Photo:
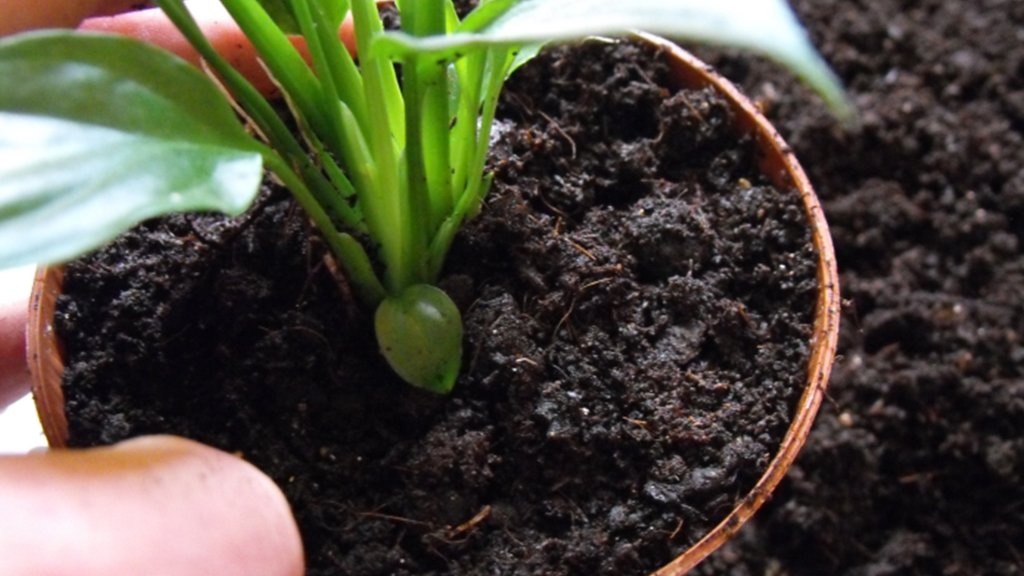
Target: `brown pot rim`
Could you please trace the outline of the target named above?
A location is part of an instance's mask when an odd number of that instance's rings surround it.
[[[656,46],[670,56],[671,65],[682,87],[713,87],[725,96],[733,110],[738,131],[754,134],[762,171],[777,186],[783,189],[795,189],[800,195],[807,219],[812,228],[812,241],[818,257],[818,293],[806,384],[792,421],[775,456],[762,476],[752,489],[720,523],[684,553],[650,576],[679,576],[686,573],[732,537],[760,507],[785,475],[806,440],[824,395],[837,346],[840,311],[839,283],[833,245],[823,211],[806,175],[787,144],[759,110],[727,80],[719,75],[709,66],[667,40],[649,34],[637,34],[640,38]],[[46,437],[51,447],[60,448],[67,446],[68,426],[64,408],[64,398],[60,383],[64,368],[62,348],[53,330],[54,309],[63,284],[63,270],[59,267],[40,267],[36,274],[30,304],[27,340],[27,355],[32,381],[33,396]]]
[[[31,390],[37,413],[49,446],[53,448],[63,448],[67,446],[68,426],[65,410],[65,402],[61,382],[64,369],[64,357],[62,345],[54,330],[53,322],[57,299],[62,291],[64,275],[62,267],[58,266],[38,267],[34,278],[29,304],[28,321],[26,327],[26,352],[31,381]]]
[[[720,523],[680,556],[655,572],[652,576],[678,576],[686,573],[736,534],[743,525],[764,503],[789,469],[806,440],[824,396],[837,346],[840,314],[840,299],[838,275],[833,244],[822,208],[808,178],[789,147],[774,127],[752,103],[729,81],[715,72],[711,67],[667,40],[641,33],[642,38],[657,46],[672,56],[671,62],[681,84],[690,88],[711,86],[724,95],[732,106],[738,130],[753,134],[760,154],[759,162],[763,173],[778,187],[795,189],[800,195],[812,233],[812,241],[818,257],[818,294],[810,351],[807,381],[795,414],[775,456],[762,476],[752,489]]]

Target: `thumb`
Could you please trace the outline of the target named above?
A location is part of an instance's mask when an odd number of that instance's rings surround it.
[[[49,575],[102,576],[113,574],[141,574],[161,576],[235,575],[302,576],[305,567],[298,529],[282,494],[270,479],[241,459],[191,441],[171,436],[140,438],[111,447],[76,451],[66,450],[0,457],[0,574],[7,576]]]
[[[218,2],[191,3],[190,11],[206,38],[217,52],[260,91],[269,96],[279,95],[279,89],[266,72],[254,46],[237,25],[224,7]],[[196,65],[201,65],[201,57],[159,8],[154,8],[106,17],[98,17],[85,20],[78,29],[86,31],[112,33],[131,37],[160,47]],[[352,20],[348,16],[339,28],[339,37],[350,52],[355,53],[355,41]],[[291,36],[290,40],[299,52],[308,60],[308,50],[301,36]]]
[[[27,316],[27,304],[23,301],[10,304],[0,304],[0,412],[12,402],[28,392],[30,384],[28,369],[26,361],[25,336],[25,331]]]
[[[4,14],[0,22],[0,36],[33,29],[75,26],[85,18],[96,15],[116,14],[132,8],[136,5],[146,3],[132,0],[0,0],[0,13]]]

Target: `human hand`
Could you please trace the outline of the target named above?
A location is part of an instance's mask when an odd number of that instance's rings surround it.
[[[81,30],[125,35],[156,45],[194,64],[199,64],[200,56],[158,8],[149,8],[126,12],[130,9],[149,4],[135,0],[0,0],[0,36],[25,31],[43,28],[77,27]],[[266,95],[273,96],[278,93],[277,86],[268,76],[251,43],[238,28],[221,4],[215,0],[191,0],[189,6],[200,27],[216,51]],[[355,43],[351,19],[347,18],[340,27],[339,36],[350,51],[355,53]],[[292,38],[292,42],[303,56],[309,58],[303,38],[297,36]]]
[[[239,458],[179,437],[162,436],[142,438],[103,448],[38,452],[22,456],[0,456],[0,574],[7,576],[49,575],[104,576],[115,574],[139,574],[168,576],[219,575],[299,576],[305,572],[301,542],[287,502],[274,483],[254,467]],[[27,305],[20,303],[0,309],[0,402],[9,402],[24,393],[28,385],[24,335]]]
[[[27,323],[27,304],[23,302],[17,302],[12,304],[0,305],[0,411],[13,402],[27,393],[30,385],[29,373],[25,356],[26,345],[25,336],[25,327]]]
[[[299,576],[305,572],[300,536],[284,496],[269,478],[239,458],[182,438],[162,436],[137,439],[110,447],[82,450],[55,450],[20,456],[0,456],[0,573],[5,576],[138,574],[176,576],[215,574],[234,575]],[[137,3],[127,0],[0,0],[0,35],[46,27],[73,27],[86,17],[115,14]],[[0,307],[0,411],[28,390],[29,380],[25,351],[26,302]],[[173,38],[159,13],[147,9],[124,16],[90,19],[85,28],[132,33],[147,19],[158,26],[156,37],[144,38],[161,45],[161,38]],[[233,27],[222,21],[210,31],[214,43],[232,38]]]
[[[87,17],[117,14],[125,11],[137,5],[146,3],[137,0],[0,0],[0,36],[33,29],[61,27],[68,28],[76,26]]]
[[[300,576],[305,571],[300,536],[285,499],[273,482],[242,459],[184,439],[163,436],[138,439],[111,447],[86,450],[56,450],[20,456],[0,456],[0,573],[4,576],[92,576],[120,574],[179,576],[215,574],[234,575]],[[0,410],[27,391],[29,382],[25,351],[26,301],[0,307]]]

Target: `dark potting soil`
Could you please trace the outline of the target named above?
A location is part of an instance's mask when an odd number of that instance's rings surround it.
[[[65,386],[74,445],[102,444],[141,434],[172,432],[242,454],[277,480],[293,505],[307,548],[310,574],[643,574],[671,560],[723,518],[761,475],[788,426],[805,378],[811,315],[816,297],[814,255],[798,198],[767,186],[754,168],[749,143],[730,136],[728,110],[712,93],[668,91],[666,67],[645,48],[594,42],[574,49],[557,49],[520,71],[503,98],[492,163],[497,179],[480,215],[458,236],[442,284],[463,311],[466,333],[463,372],[451,397],[436,397],[398,382],[376,352],[369,321],[355,307],[304,216],[280,190],[267,191],[251,213],[232,220],[206,215],[148,222],[101,252],[69,266],[58,316],[68,358]]]
[[[860,126],[840,132],[813,98],[773,67],[746,57],[702,51],[729,77],[741,81],[749,95],[761,100],[815,183],[833,232],[846,310],[836,367],[816,426],[789,476],[736,542],[711,558],[699,571],[704,574],[774,575],[1024,575],[1024,3],[1017,0],[797,0],[794,7],[848,88],[859,110]]]

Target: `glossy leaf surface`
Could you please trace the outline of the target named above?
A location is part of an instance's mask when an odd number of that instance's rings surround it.
[[[431,285],[417,284],[406,289],[398,296],[385,299],[378,308],[375,315],[375,328],[381,353],[399,376],[409,383],[436,393],[443,394],[450,392],[457,378],[461,362],[462,346],[462,328],[461,317],[456,306],[442,290]]]
[[[243,129],[226,99],[199,70],[161,50],[121,37],[63,32],[46,32],[19,36],[0,42],[0,78],[18,78],[17,82],[0,82],[0,267],[66,259],[96,247],[143,219],[174,212],[212,209],[236,215],[248,207],[258,191],[262,176],[262,149]]]
[[[498,44],[519,45],[576,40],[590,36],[615,36],[641,31],[676,39],[737,47],[759,52],[784,64],[813,87],[840,113],[848,112],[848,104],[836,78],[817,53],[785,0],[501,0],[486,5],[486,18],[467,17],[465,31],[447,36],[415,37],[401,33],[391,33],[379,39],[374,49],[398,57],[414,52],[433,51],[449,56],[463,53],[475,47]]]

